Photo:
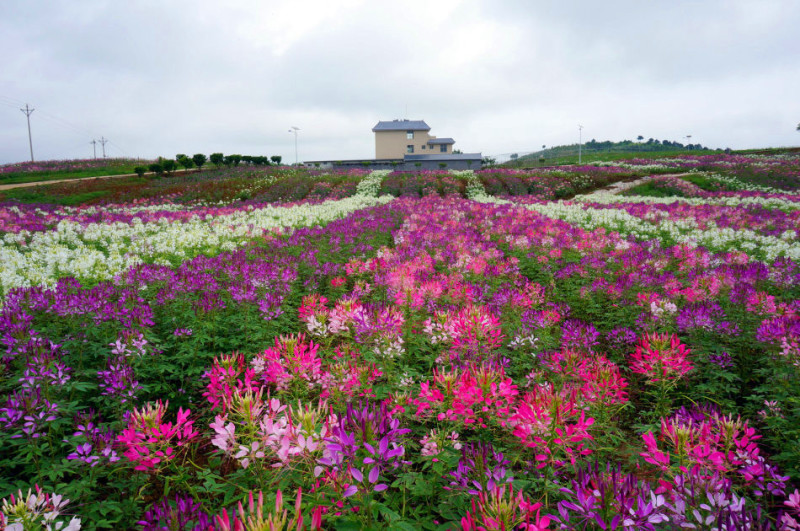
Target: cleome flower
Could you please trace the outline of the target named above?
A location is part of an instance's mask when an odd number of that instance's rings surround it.
[[[124,454],[134,466],[135,470],[142,471],[155,472],[160,469],[162,463],[173,460],[185,446],[200,435],[194,430],[193,421],[189,419],[190,411],[179,408],[175,423],[163,421],[168,407],[168,402],[157,401],[156,403],[149,403],[140,409],[134,409],[130,417],[128,425],[116,439],[125,449]]]
[[[680,379],[693,370],[693,366],[688,356],[691,351],[682,343],[675,334],[660,334],[655,333],[643,335],[636,347],[636,351],[631,355],[631,370],[644,376],[648,384],[655,384],[662,380],[676,380]]]

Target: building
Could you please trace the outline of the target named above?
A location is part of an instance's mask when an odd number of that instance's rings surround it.
[[[422,120],[397,119],[390,121],[381,121],[371,130],[375,133],[376,159],[402,158],[406,155],[443,154],[452,154],[455,141],[451,138],[438,138],[429,134],[431,128]]]
[[[481,153],[453,153],[453,146],[455,142],[452,138],[438,138],[429,134],[430,128],[423,120],[397,120],[381,121],[371,130],[375,133],[376,159],[341,160],[337,161],[305,161],[303,165],[325,169],[363,167],[373,169],[392,169],[400,171],[433,170],[446,169],[458,170],[480,169],[482,157]]]

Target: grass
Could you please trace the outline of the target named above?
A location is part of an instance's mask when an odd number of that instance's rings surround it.
[[[705,191],[716,192],[724,188],[720,182],[718,181],[699,174],[686,174],[681,176],[681,178],[694,184]]]
[[[714,150],[674,150],[666,151],[606,152],[582,152],[581,164],[588,164],[594,162],[608,162],[635,159],[654,159],[674,157],[685,155],[701,155],[720,154]],[[534,158],[530,156],[521,158],[517,160],[504,163],[500,166],[515,168],[526,168],[578,164],[578,155],[576,151],[574,154],[557,155],[551,158],[545,158],[545,162],[539,162],[538,157]]]
[[[622,195],[629,196],[667,197],[684,197],[685,195],[682,191],[676,188],[662,185],[658,185],[650,181],[644,183],[631,188],[625,191]]]
[[[21,188],[4,191],[2,194],[4,200],[14,200],[23,203],[37,203],[56,204],[66,206],[72,206],[81,204],[108,195],[111,190],[100,190],[69,195],[51,195],[52,191],[42,190],[33,190],[29,188]]]
[[[77,170],[61,170],[37,172],[31,172],[11,173],[0,176],[0,185],[5,184],[17,184],[48,181],[66,179],[76,179],[90,177],[96,177],[110,175],[118,175],[133,174],[137,163],[129,166],[110,167],[106,167]]]

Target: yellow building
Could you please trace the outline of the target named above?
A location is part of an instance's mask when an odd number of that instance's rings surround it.
[[[438,138],[429,134],[430,128],[423,120],[396,119],[391,121],[381,121],[371,130],[375,133],[376,159],[387,159],[402,158],[408,155],[419,155],[432,154],[441,155],[452,154],[454,141],[452,138]]]

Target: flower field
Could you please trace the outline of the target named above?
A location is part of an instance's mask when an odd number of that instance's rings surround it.
[[[800,194],[800,159],[715,155],[552,169],[451,172],[256,172],[119,183],[74,183],[60,193],[102,192],[88,205],[0,202],[0,529],[126,529],[159,530],[363,529],[497,530],[616,529],[800,529]]]

